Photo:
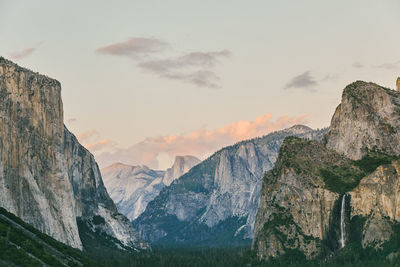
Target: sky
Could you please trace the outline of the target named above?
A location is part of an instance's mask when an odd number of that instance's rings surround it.
[[[345,0],[327,1],[313,0],[251,1],[219,0],[118,1],[0,0],[0,55],[30,69],[47,75],[61,81],[65,124],[95,156],[101,168],[118,161],[134,165],[144,164],[157,169],[165,169],[171,165],[175,156],[189,154],[203,159],[224,146],[297,124],[305,124],[313,128],[329,127],[331,117],[340,100],[342,91],[347,84],[357,80],[372,81],[389,88],[394,88],[396,79],[400,74],[400,1]]]

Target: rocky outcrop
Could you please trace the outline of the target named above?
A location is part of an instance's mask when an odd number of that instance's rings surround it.
[[[230,246],[250,243],[253,236],[254,223],[261,192],[262,175],[273,167],[276,160],[281,143],[285,137],[295,135],[313,139],[320,139],[324,131],[316,131],[304,126],[295,126],[288,129],[276,132],[263,137],[241,142],[233,146],[224,148],[194,167],[186,174],[176,180],[168,187],[164,188],[156,198],[149,203],[144,213],[135,220],[134,224],[144,238],[152,242],[179,245],[211,245]]]
[[[126,216],[132,221],[136,219],[145,209],[148,203],[155,198],[164,187],[168,185],[177,178],[181,176],[194,166],[201,161],[194,156],[176,156],[173,166],[165,171],[154,170],[150,169],[146,166],[131,166],[119,163],[114,164],[101,170],[106,187],[111,197],[117,205],[118,210]]]
[[[274,168],[264,178],[260,208],[257,215],[253,247],[260,258],[276,257],[290,250],[298,250],[311,259],[322,253],[328,257],[350,242],[360,242],[364,248],[372,246],[378,249],[385,242],[391,239],[395,233],[394,225],[398,225],[400,213],[399,193],[400,117],[400,93],[375,84],[358,81],[347,86],[344,90],[341,103],[334,113],[330,127],[321,144],[292,138],[286,139],[279,154],[279,158]]]
[[[370,150],[378,150],[390,155],[400,155],[400,92],[388,89],[372,83],[358,81],[349,85],[344,89],[341,103],[337,108],[333,116],[329,130],[324,139],[327,147],[335,150],[354,160],[359,160]]]
[[[201,162],[198,158],[197,158],[193,156],[187,155],[185,156],[176,156],[172,167],[167,169],[163,178],[163,184],[167,186],[168,186],[177,178],[188,172],[191,168]]]
[[[324,138],[327,147],[335,150],[354,160],[359,160],[366,156],[371,150],[395,157],[400,155],[400,92],[388,89],[373,83],[358,81],[349,85],[344,89],[341,103],[337,108],[333,116],[330,130]],[[363,229],[362,246],[366,247],[372,245],[377,247],[390,238],[392,232],[391,227],[391,222],[398,221],[400,213],[400,204],[397,200],[398,191],[398,162],[394,161],[390,164],[378,167],[376,171],[361,180],[359,185],[351,192],[351,216],[361,216],[366,218]]]
[[[284,254],[288,250],[298,250],[302,252],[309,258],[315,257],[321,253],[323,248],[322,240],[326,239],[329,231],[335,203],[339,198],[339,194],[330,184],[324,171],[332,166],[336,169],[351,170],[354,174],[363,172],[354,165],[352,161],[331,150],[327,149],[320,143],[297,138],[286,138],[281,148],[278,160],[274,168],[264,176],[262,194],[256,220],[253,246],[260,258],[276,257]]]
[[[392,222],[400,222],[400,160],[395,160],[390,164],[384,165],[379,167],[372,173],[361,180],[359,185],[355,189],[350,192],[351,198],[351,217],[358,216],[366,218],[363,229],[362,242],[363,248],[372,245],[377,247],[389,240],[393,233]]]
[[[78,143],[76,139],[65,127],[63,123],[63,107],[61,97],[61,87],[59,82],[21,67],[0,57],[0,205],[43,232],[62,242],[77,248],[82,248],[82,243],[78,231],[77,218],[90,223],[96,217],[102,217],[104,222],[96,227],[100,230],[123,243],[126,247],[146,248],[147,244],[141,241],[138,235],[126,218],[118,213],[103,184],[98,167],[92,155]]]

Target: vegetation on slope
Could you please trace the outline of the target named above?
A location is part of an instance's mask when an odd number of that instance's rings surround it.
[[[367,154],[361,160],[355,161],[347,158],[332,150],[327,149],[325,146],[318,142],[294,137],[287,137],[281,148],[278,161],[273,171],[274,176],[278,175],[282,169],[284,167],[293,169],[297,174],[312,178],[317,185],[319,179],[322,179],[325,189],[342,194],[350,191],[358,185],[361,179],[374,171],[379,166],[390,163],[399,157],[390,156],[381,151],[367,151]]]
[[[372,249],[362,249],[356,237],[352,238],[352,242],[330,259],[320,259],[309,261],[299,251],[291,250],[281,257],[267,261],[259,261],[249,247],[227,248],[169,248],[157,247],[150,251],[140,252],[140,253],[108,247],[109,239],[104,243],[96,238],[103,246],[86,241],[86,246],[95,245],[95,249],[82,252],[61,243],[35,229],[4,209],[0,208],[0,265],[9,266],[42,266],[46,264],[50,266],[134,266],[142,267],[163,266],[193,266],[197,267],[208,266],[317,266],[400,266],[400,261],[395,256],[400,246],[400,235],[394,236],[390,241],[383,245],[383,249],[378,252]],[[400,226],[396,225],[396,232],[400,233]],[[7,221],[3,216],[13,221]]]
[[[19,218],[0,207],[0,259],[6,262],[14,264],[18,266],[43,266],[43,264],[51,266],[95,266],[95,262],[91,260],[80,251],[55,240],[49,236],[42,233],[30,225],[24,222]]]

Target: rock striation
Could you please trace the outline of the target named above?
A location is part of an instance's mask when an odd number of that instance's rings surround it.
[[[92,154],[79,144],[75,136],[66,129],[63,122],[63,106],[61,98],[61,87],[60,82],[23,68],[5,59],[0,57],[0,205],[41,231],[70,246],[82,249],[82,244],[78,230],[77,219],[91,224],[95,217],[103,217],[102,223],[93,226],[93,230],[100,231],[114,238],[127,247],[144,249],[149,246],[142,241],[127,219],[118,213],[103,184],[100,172]]]
[[[361,81],[357,81],[347,86],[343,91],[341,104],[337,108],[332,118],[331,125],[327,134],[324,139],[327,148],[333,149],[354,160],[358,160],[367,154],[368,150],[378,150],[390,155],[400,155],[400,92],[385,88],[373,83],[369,83]]]
[[[244,141],[222,149],[191,169],[188,173],[172,182],[170,186],[164,188],[156,198],[149,203],[145,211],[133,223],[144,238],[154,243],[165,244],[199,246],[205,245],[218,246],[231,246],[250,243],[253,236],[254,223],[261,192],[262,177],[264,173],[272,168],[277,158],[279,149],[285,137],[294,135],[312,139],[321,139],[325,130],[319,130],[315,131],[305,126],[298,125],[291,128],[273,133],[260,138]]]

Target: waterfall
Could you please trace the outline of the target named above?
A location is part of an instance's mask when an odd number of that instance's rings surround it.
[[[346,197],[345,193],[342,198],[341,209],[340,227],[341,233],[340,241],[341,247],[342,249],[345,245],[345,195]]]

